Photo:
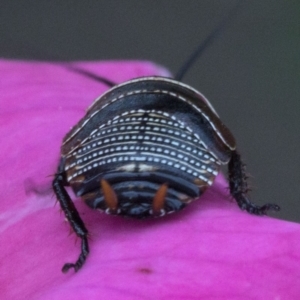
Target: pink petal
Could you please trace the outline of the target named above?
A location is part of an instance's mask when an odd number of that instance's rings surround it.
[[[0,83],[1,97],[0,103],[1,165],[0,184],[1,188],[0,221],[1,239],[0,260],[1,264],[0,281],[0,299],[298,299],[300,292],[300,225],[265,217],[256,217],[241,211],[228,195],[227,184],[222,175],[218,176],[213,186],[206,194],[183,211],[160,219],[145,221],[130,220],[104,215],[89,209],[79,199],[75,202],[92,236],[90,243],[91,252],[84,267],[76,274],[71,271],[66,275],[60,272],[64,263],[76,260],[79,253],[79,242],[75,243],[74,235],[68,237],[69,227],[60,213],[51,189],[51,181],[58,164],[60,144],[65,133],[84,115],[84,111],[98,95],[108,88],[102,84],[68,70],[62,65],[50,63],[13,61],[1,60],[0,65],[1,79]],[[130,78],[145,75],[168,75],[164,69],[148,62],[83,62],[77,64],[86,69],[108,78],[118,83]]]

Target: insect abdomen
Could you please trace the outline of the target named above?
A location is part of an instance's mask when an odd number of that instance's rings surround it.
[[[167,183],[169,188],[166,198],[165,211],[169,213],[183,208],[186,203],[199,196],[213,181],[218,172],[219,164],[206,148],[199,137],[193,133],[191,129],[182,122],[166,112],[153,109],[151,110],[138,109],[123,112],[113,117],[93,131],[86,140],[66,157],[65,169],[67,173],[67,180],[73,187],[78,196],[83,196],[89,206],[103,210],[107,210],[99,184],[101,178],[109,181],[118,196],[120,214],[140,217],[149,215],[153,197],[161,184]]]

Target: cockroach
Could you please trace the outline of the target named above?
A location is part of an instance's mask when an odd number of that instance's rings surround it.
[[[81,253],[76,263],[66,263],[61,270],[66,273],[72,267],[76,272],[82,267],[89,252],[88,239],[88,232],[65,187],[70,186],[78,197],[82,198],[89,207],[103,211],[108,214],[137,218],[159,217],[179,211],[198,198],[212,185],[222,165],[228,165],[228,172],[230,193],[241,209],[256,215],[264,215],[270,210],[278,211],[280,207],[275,204],[256,205],[250,201],[247,195],[248,190],[244,165],[236,148],[235,138],[219,117],[212,105],[201,93],[190,86],[181,82],[182,77],[194,61],[221,31],[233,16],[237,8],[236,7],[200,45],[174,79],[154,76],[137,78],[117,85],[92,73],[75,68],[73,70],[112,87],[93,102],[86,114],[64,137],[61,149],[61,157],[58,170],[53,181],[53,188],[62,209],[73,230],[81,240]]]

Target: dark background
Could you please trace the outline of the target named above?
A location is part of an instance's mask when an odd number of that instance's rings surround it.
[[[252,198],[256,203],[275,202],[281,205],[282,209],[276,217],[300,222],[300,178],[299,174],[300,160],[299,118],[300,108],[300,2],[288,0],[249,0],[244,2],[236,17],[206,51],[187,74],[184,81],[204,93],[213,104],[224,122],[233,132],[238,142],[238,146],[252,176]],[[14,1],[0,2],[0,56],[6,58],[80,60],[131,59],[152,60],[169,68],[172,72],[176,72],[183,62],[214,28],[226,13],[235,5],[236,1],[214,0],[192,0],[178,1],[174,0],[86,1]]]

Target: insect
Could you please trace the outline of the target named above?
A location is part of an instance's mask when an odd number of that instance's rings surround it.
[[[184,72],[192,61],[224,26],[224,21],[202,44],[175,79],[163,77],[141,77],[117,85],[81,70],[73,70],[112,86],[109,90],[94,101],[83,118],[71,130],[64,138],[61,149],[61,160],[53,182],[53,189],[64,213],[72,228],[81,241],[81,252],[76,263],[66,263],[61,270],[66,273],[71,267],[76,271],[82,267],[89,253],[88,232],[65,187],[70,186],[77,196],[81,197],[88,206],[110,214],[136,218],[158,217],[179,211],[202,195],[212,184],[222,165],[228,165],[228,172],[230,193],[241,209],[253,214],[262,215],[271,210],[279,211],[279,206],[274,204],[254,205],[247,197],[247,184],[244,165],[236,148],[236,142],[229,129],[225,126],[208,100],[198,91],[180,81]]]

